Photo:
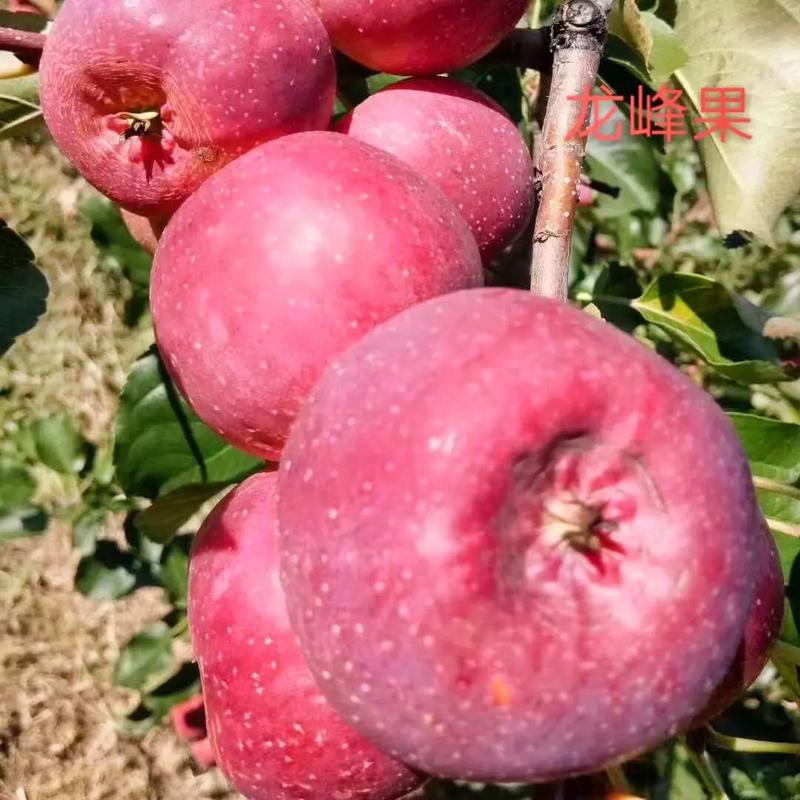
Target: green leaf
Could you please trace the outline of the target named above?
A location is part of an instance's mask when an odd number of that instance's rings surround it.
[[[132,555],[122,552],[113,542],[103,541],[98,543],[96,551],[92,555],[82,558],[78,566],[75,582],[79,592],[96,601],[116,600],[130,593],[137,586],[138,580],[136,566]]]
[[[0,511],[0,541],[5,541],[39,535],[45,532],[48,522],[48,515],[40,508],[31,506]]]
[[[676,73],[694,107],[699,109],[702,89],[709,87],[740,87],[746,90],[746,110],[739,116],[751,119],[743,128],[753,138],[748,140],[731,134],[724,143],[716,134],[703,140],[702,150],[715,216],[724,236],[737,230],[747,232],[767,242],[773,242],[772,229],[783,210],[800,191],[800,84],[796,77],[800,72],[800,0],[679,0],[676,30],[690,61]]]
[[[675,71],[687,63],[688,55],[681,45],[679,37],[669,24],[652,12],[639,10],[636,0],[624,0],[613,9],[609,21],[610,32],[624,40],[641,55],[647,67],[651,86],[656,87],[666,82]]]
[[[34,422],[33,433],[38,456],[44,464],[54,470],[63,474],[78,474],[85,465],[88,453],[88,444],[70,418],[63,414]]]
[[[170,628],[163,622],[159,622],[144,630],[130,641],[119,656],[114,673],[114,681],[117,685],[145,692],[151,691],[174,673],[174,660]]]
[[[0,140],[23,135],[42,121],[42,113],[39,104],[39,85],[38,74],[31,74],[18,77],[0,79]]]
[[[15,30],[30,32],[39,32],[43,31],[47,24],[48,20],[46,16],[39,14],[12,12],[7,10],[0,10],[0,27],[11,28]]]
[[[204,503],[226,488],[230,484],[224,483],[196,484],[182,487],[166,494],[154,501],[152,505],[137,515],[135,522],[140,531],[151,540],[161,543],[167,543],[177,532],[201,507]]]
[[[119,264],[127,278],[137,286],[145,288],[149,286],[152,258],[138,243],[130,233],[123,220],[117,207],[106,199],[98,197],[90,197],[80,207],[81,214],[92,224],[91,233],[93,239],[103,253],[113,258]]]
[[[172,707],[191,698],[200,691],[200,679],[196,664],[186,662],[176,672],[159,686],[148,693],[143,699],[143,703],[154,715],[156,719],[160,719],[167,715]]]
[[[23,239],[11,230],[4,221],[0,220],[0,355],[4,354],[11,346],[16,338],[34,326],[39,317],[45,312],[48,292],[47,282],[43,275],[34,265],[32,252]]]
[[[639,84],[650,85],[651,81],[647,65],[642,56],[638,51],[621,38],[612,33],[608,38],[601,65],[601,76],[603,80],[620,92],[624,90],[634,93]],[[635,80],[631,81],[631,75]],[[623,69],[614,69],[618,67]]]
[[[624,330],[630,332],[641,323],[641,319],[638,313],[629,307],[628,302],[641,294],[641,287],[634,270],[616,263],[612,263],[600,270],[591,292],[592,301],[600,312],[603,319]]]
[[[105,509],[89,508],[80,513],[73,523],[73,547],[81,556],[88,556],[95,552],[97,541],[102,531],[107,514]]]
[[[4,463],[0,462],[0,509],[23,506],[29,502],[35,490],[35,483],[26,468],[21,465]]]
[[[768,313],[733,294],[716,281],[701,275],[678,273],[664,275],[656,279],[633,305],[648,321],[659,326],[690,347],[719,373],[733,380],[745,383],[770,383],[790,380],[794,375],[793,368],[781,365],[777,346],[760,333],[770,317]]]
[[[188,574],[189,556],[194,536],[182,536],[176,538],[166,547],[162,556],[160,576],[162,584],[169,594],[172,601],[178,608],[186,608],[188,592]]]
[[[800,425],[781,422],[771,419],[748,414],[732,413],[729,416],[742,442],[754,474],[766,478],[788,484],[800,482]]]
[[[237,482],[257,470],[261,462],[229,445],[199,420],[180,397],[155,352],[149,352],[134,365],[122,395],[122,401],[117,423],[115,461],[118,479],[128,495],[154,498],[185,486],[200,484],[227,484]]]
[[[604,195],[597,199],[596,210],[601,216],[607,218],[628,215],[636,211],[655,212],[659,201],[659,183],[660,169],[655,155],[652,141],[644,137],[631,135],[627,117],[617,108],[615,114],[604,127],[604,131],[611,136],[617,125],[622,124],[622,136],[616,140],[606,141],[593,136],[588,139],[586,152],[588,170],[592,177],[620,189],[620,195],[616,198]]]

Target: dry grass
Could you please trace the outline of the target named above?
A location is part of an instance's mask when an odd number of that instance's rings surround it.
[[[189,751],[164,727],[139,740],[125,736],[117,721],[136,705],[135,694],[112,685],[111,672],[121,647],[142,625],[157,619],[165,611],[159,589],[143,591],[121,602],[97,604],[74,592],[72,582],[76,558],[70,547],[68,531],[56,525],[43,539],[4,546],[0,552],[0,799],[5,800],[155,800],[207,800],[231,797],[217,772],[195,775]]]
[[[144,335],[133,336],[121,320],[127,288],[114,272],[102,268],[100,257],[90,237],[88,224],[78,215],[78,204],[91,191],[70,169],[51,144],[38,145],[16,142],[0,142],[0,217],[27,239],[50,286],[49,309],[36,328],[22,338],[0,362],[0,389],[10,392],[0,405],[0,430],[31,416],[66,412],[75,417],[91,440],[100,441],[107,432],[116,407],[116,398],[130,363],[145,346]]]
[[[137,704],[135,694],[114,686],[110,677],[121,647],[136,632],[165,611],[161,590],[144,590],[121,602],[96,604],[74,591],[73,579],[77,558],[71,547],[68,526],[56,522],[44,537],[0,546],[0,800],[207,800],[233,797],[216,771],[196,776],[188,749],[164,726],[139,741],[125,735],[117,721]],[[27,239],[51,287],[47,313],[34,330],[22,337],[0,363],[0,441],[23,422],[64,411],[76,420],[87,437],[99,443],[109,436],[119,392],[130,363],[146,347],[149,331],[129,331],[121,320],[127,288],[116,272],[103,262],[78,211],[79,202],[89,191],[49,143],[0,142],[0,216]],[[76,497],[66,492],[50,498],[54,507],[69,505]]]

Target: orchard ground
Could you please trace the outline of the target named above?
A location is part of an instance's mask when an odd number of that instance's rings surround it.
[[[217,770],[204,774],[195,768],[188,750],[165,725],[141,739],[126,735],[118,723],[137,703],[136,693],[112,685],[112,671],[122,646],[144,626],[159,619],[167,607],[160,589],[144,589],[121,601],[100,604],[85,598],[73,588],[78,556],[72,548],[69,524],[55,521],[43,536],[0,545],[0,800],[233,800],[239,796],[229,791]],[[89,223],[80,216],[79,205],[94,193],[76,177],[52,144],[0,143],[0,216],[27,237],[50,284],[49,310],[41,324],[0,362],[0,386],[11,391],[0,399],[0,431],[22,419],[66,412],[93,443],[108,438],[120,388],[130,364],[150,341],[146,328],[128,328],[122,316],[131,290],[115,266],[92,242]],[[76,499],[75,488],[52,474],[39,499],[55,511],[69,507]],[[106,536],[121,537],[119,526],[108,526]]]

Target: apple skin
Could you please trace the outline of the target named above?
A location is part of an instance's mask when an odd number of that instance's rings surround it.
[[[170,711],[170,718],[175,732],[180,741],[191,742],[202,740],[207,737],[207,730],[205,706],[202,695],[198,694],[175,706]]]
[[[468,66],[490,51],[507,34],[514,28],[527,8],[528,0],[400,0],[313,0],[336,48],[354,60],[377,71],[401,75],[425,76],[451,71]]]
[[[150,218],[134,214],[121,208],[121,216],[130,234],[145,251],[152,255],[154,254],[157,248],[159,239],[163,232],[166,222],[158,218]]]
[[[325,128],[330,121],[335,91],[335,68],[329,40],[323,26],[305,0],[239,4],[233,14],[229,0],[211,0],[199,4],[194,0],[143,0],[109,3],[105,0],[66,0],[49,34],[41,62],[41,104],[48,127],[62,151],[89,182],[121,206],[140,215],[171,214],[212,172],[262,142],[296,131]],[[159,112],[161,123],[143,135],[124,136],[130,125],[121,115],[150,110]]]
[[[703,708],[734,658],[755,593],[762,529],[749,468],[735,431],[716,404],[673,366],[619,331],[575,309],[513,289],[485,289],[457,293],[421,304],[379,327],[329,366],[298,420],[287,445],[278,484],[282,577],[293,626],[326,698],[348,721],[388,753],[432,775],[493,782],[540,781],[593,772],[647,750],[683,728]]]
[[[421,301],[451,291],[480,285],[484,276],[475,240],[453,204],[417,173],[394,157],[340,133],[312,132],[285,137],[250,152],[213,177],[178,211],[166,228],[155,259],[151,289],[151,303],[157,341],[172,377],[197,414],[225,439],[251,454],[270,460],[278,458],[296,414],[327,363],[377,324]]]
[[[466,220],[479,246],[484,263],[488,263],[523,232],[532,214],[534,190],[532,161],[527,147],[517,128],[502,108],[483,93],[458,81],[441,78],[416,78],[395,84],[371,96],[338,122],[334,129],[391,153],[416,169],[453,201]]]
[[[218,765],[237,790],[251,800],[391,800],[422,784],[422,778],[374,748],[343,721],[322,698],[291,631],[279,579],[279,565],[275,525],[275,475],[264,473],[253,476],[226,497],[212,512],[198,534],[190,560],[189,583],[189,618],[194,646],[201,673],[209,733]]]
[[[736,653],[735,658],[725,677],[701,713],[690,727],[699,727],[709,722],[724,712],[739,699],[758,678],[769,659],[770,653],[781,628],[784,612],[784,582],[777,547],[769,530],[764,526],[763,530],[762,549],[756,592],[743,638]]]

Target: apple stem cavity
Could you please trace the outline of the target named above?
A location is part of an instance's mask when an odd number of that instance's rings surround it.
[[[608,33],[608,17],[612,4],[611,0],[568,0],[558,9],[551,33],[551,46],[554,53],[551,88],[536,163],[538,209],[534,233],[531,273],[531,290],[534,294],[566,301],[568,294],[570,258],[575,215],[579,203],[582,171],[586,140],[580,135],[568,139],[569,133],[581,125],[582,103],[569,99],[582,96],[595,85],[602,53]]]

